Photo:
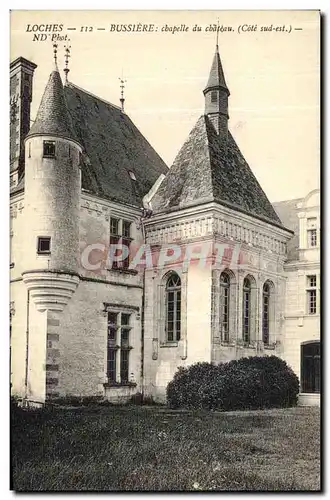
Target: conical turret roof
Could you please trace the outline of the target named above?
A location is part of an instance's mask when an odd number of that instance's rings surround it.
[[[221,87],[227,91],[229,96],[230,93],[226,83],[224,74],[220,57],[219,52],[218,46],[217,44],[212,64],[207,84],[204,90],[204,94],[208,90]]]
[[[37,135],[46,135],[57,136],[78,142],[73,129],[72,121],[67,106],[64,94],[63,85],[58,69],[56,67],[51,73],[42,98],[35,121],[26,137],[26,138]]]

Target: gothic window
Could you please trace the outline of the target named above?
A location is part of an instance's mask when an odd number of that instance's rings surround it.
[[[262,304],[262,339],[264,343],[264,344],[268,345],[269,343],[270,319],[270,286],[267,282],[263,285]]]
[[[245,278],[243,284],[243,340],[246,344],[250,342],[251,332],[251,282],[249,278]]]
[[[54,158],[55,156],[55,141],[43,141],[43,157],[46,158]]]
[[[221,339],[224,343],[229,341],[229,318],[230,296],[230,276],[225,272],[223,272],[220,277],[220,323]]]
[[[108,311],[108,318],[107,353],[107,375],[109,383],[120,383],[124,384],[129,382],[130,354],[131,348],[131,315],[126,313]]]
[[[181,279],[176,273],[172,273],[167,280],[166,285],[166,338],[167,342],[176,342],[180,340],[181,328]]]
[[[307,393],[320,393],[320,342],[316,342],[308,342],[301,345],[301,382],[302,392]]]
[[[307,276],[307,290],[306,288],[307,296],[307,313],[312,315],[317,313],[317,286],[316,275],[311,275]]]

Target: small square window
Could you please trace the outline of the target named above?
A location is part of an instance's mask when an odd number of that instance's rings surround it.
[[[308,285],[310,287],[316,287],[316,275],[309,275],[308,277],[307,275]]]
[[[43,141],[43,157],[48,158],[54,158],[55,156],[55,141]]]
[[[41,254],[49,254],[50,252],[50,248],[51,238],[49,237],[38,237],[38,253]]]

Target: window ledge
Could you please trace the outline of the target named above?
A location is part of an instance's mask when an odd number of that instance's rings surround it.
[[[135,387],[138,385],[134,382],[127,382],[123,383],[117,382],[108,382],[103,384],[103,386],[106,388],[113,388],[130,387]]]
[[[272,345],[264,344],[264,349],[267,350],[275,350],[276,346],[274,345]]]
[[[252,344],[253,343],[247,343],[243,342],[239,344],[238,344],[240,348],[251,349],[255,349],[257,348],[257,344],[256,343]]]
[[[137,275],[138,273],[138,271],[134,269],[130,269],[114,268],[108,268],[105,270],[112,272],[120,273],[125,274]]]
[[[37,251],[37,255],[43,256],[44,255],[51,255],[51,252],[50,251],[46,251],[40,252],[42,251]]]
[[[178,346],[178,342],[177,341],[173,342],[175,341],[171,342],[162,342],[160,343],[160,347],[176,347]]]

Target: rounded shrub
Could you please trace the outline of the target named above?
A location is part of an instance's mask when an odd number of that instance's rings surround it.
[[[174,376],[173,380],[167,385],[167,400],[172,408],[199,408],[208,407],[205,398],[211,397],[212,389],[214,386],[214,382],[218,375],[219,370],[216,366],[206,362],[200,362],[187,367],[180,367]],[[207,393],[204,395],[204,390]]]
[[[275,356],[255,356],[235,360],[217,365],[205,362],[192,365],[186,368],[179,368],[174,377],[167,387],[167,401],[170,407],[175,408],[226,410],[253,409],[279,407],[287,407],[296,405],[299,389],[299,382],[298,378],[286,362]]]

